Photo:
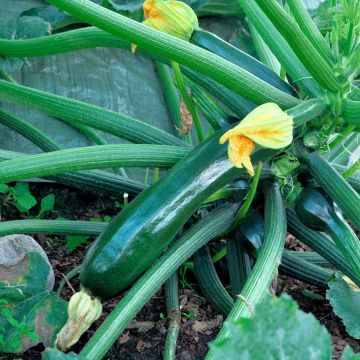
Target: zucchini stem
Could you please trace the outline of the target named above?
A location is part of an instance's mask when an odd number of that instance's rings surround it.
[[[178,274],[176,270],[171,276],[165,283],[165,293],[167,313],[169,318],[169,324],[165,344],[163,356],[163,360],[175,360],[176,356],[176,348],[177,340],[180,330],[181,318],[181,314],[179,305],[178,282]]]
[[[235,322],[244,317],[248,317],[251,315],[249,310],[248,303],[253,309],[262,300],[273,279],[279,265],[285,241],[286,233],[286,219],[285,210],[280,190],[278,184],[274,183],[265,187],[265,237],[263,245],[261,246],[257,260],[251,274],[241,292],[241,298],[238,298],[229,315],[226,321]],[[229,329],[223,326],[216,340],[222,340],[229,336]],[[209,352],[205,360],[213,359],[213,354]],[[246,302],[241,300],[245,298]]]
[[[199,143],[201,143],[205,138],[202,127],[201,122],[194,105],[191,95],[189,95],[185,85],[179,64],[173,61],[171,63],[174,71],[175,81],[176,79],[176,84],[181,94],[182,98],[191,114],[195,127]]]

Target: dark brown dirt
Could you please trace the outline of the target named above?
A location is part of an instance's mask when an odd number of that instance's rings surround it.
[[[165,306],[164,294],[161,288],[140,312],[136,318],[113,346],[105,358],[113,360],[119,359],[136,360],[154,360],[161,359],[168,323]],[[214,339],[222,323],[222,317],[198,294],[196,285],[194,290],[180,288],[180,300],[182,316],[181,321],[181,329],[177,347],[177,360],[198,360],[203,359],[208,349],[207,344]],[[277,294],[287,292],[298,302],[301,309],[307,312],[312,312],[327,328],[332,336],[334,352],[333,359],[339,360],[344,347],[348,344],[352,346],[355,351],[360,351],[360,342],[353,339],[347,335],[340,319],[335,316],[325,296],[324,290],[287,277],[280,274],[276,290]],[[114,199],[102,197],[72,189],[64,186],[44,184],[40,186],[33,185],[31,189],[33,194],[39,199],[50,193],[55,193],[56,197],[55,210],[46,216],[53,219],[59,216],[69,219],[89,220],[91,218],[101,218],[116,215],[120,209],[115,204]],[[55,236],[35,235],[34,237],[46,251],[48,255],[55,272],[57,286],[63,275],[82,262],[83,257],[88,245],[82,245],[70,254],[67,248],[64,237]],[[119,297],[105,303],[103,317],[82,337],[79,343],[71,350],[78,352],[94,332],[106,315],[113,309],[124,294]],[[18,357],[2,354],[0,360],[20,359],[33,360],[41,358],[42,346],[38,346]],[[28,215],[21,214],[11,205],[5,205],[2,210],[2,221],[14,219],[27,218]],[[293,237],[289,236],[287,242],[287,248],[300,251],[309,250],[305,246],[296,241]],[[323,300],[315,300],[305,295],[304,290],[308,290],[322,296]],[[64,299],[69,299],[72,293],[70,286],[65,286],[61,294]],[[75,278],[70,281],[73,288],[79,289],[79,279]],[[33,209],[29,215],[34,216],[38,213],[38,209]]]

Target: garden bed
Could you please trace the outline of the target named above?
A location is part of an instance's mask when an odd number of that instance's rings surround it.
[[[156,360],[162,357],[168,323],[163,289],[160,289],[145,306],[127,329],[109,351],[105,358],[112,360],[117,360],[123,358],[131,360]],[[204,299],[194,277],[190,277],[190,282],[195,291],[180,284],[179,299],[182,313],[180,333],[177,345],[176,359],[181,360],[202,360],[208,351],[208,343],[214,340],[223,322],[223,316],[212,309],[210,304]],[[320,322],[326,326],[332,336],[333,350],[333,360],[339,360],[346,344],[353,346],[355,352],[360,352],[360,342],[348,336],[340,319],[333,313],[332,308],[326,299],[325,290],[316,287],[280,274],[277,280],[276,295],[287,292],[298,302],[301,309],[314,314]],[[115,200],[105,196],[97,196],[93,194],[60,185],[32,184],[31,191],[39,201],[48,194],[53,193],[56,199],[54,210],[45,217],[52,219],[59,217],[75,220],[87,220],[102,219],[107,216],[115,216],[119,210],[115,204]],[[56,282],[55,289],[66,273],[81,263],[88,245],[81,245],[70,253],[66,245],[65,237],[39,234],[33,236],[47,253],[55,273]],[[104,314],[81,339],[72,350],[78,353],[106,316],[116,305],[123,295],[104,303]],[[1,216],[3,221],[30,217],[37,214],[38,209],[34,208],[28,215],[18,212],[15,207],[10,205],[3,208]],[[40,359],[43,346],[39,345],[18,357],[24,360],[35,360]],[[286,248],[296,251],[309,251],[308,247],[295,240],[293,236],[288,235]],[[60,295],[68,301],[73,293],[67,284]],[[0,360],[12,360],[18,358],[13,355],[0,354]],[[79,289],[79,280],[75,277],[70,282],[75,291]],[[322,297],[318,299],[312,298],[312,293]],[[94,239],[90,237],[89,242]]]

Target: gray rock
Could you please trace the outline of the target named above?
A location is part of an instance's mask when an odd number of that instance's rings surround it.
[[[39,253],[50,266],[49,273],[47,279],[46,287],[48,290],[52,290],[54,286],[55,278],[54,273],[47,256],[45,252],[42,248],[32,237],[25,235],[17,234],[9,235],[4,237],[0,237],[0,266],[10,267],[21,263],[27,253],[34,252]]]

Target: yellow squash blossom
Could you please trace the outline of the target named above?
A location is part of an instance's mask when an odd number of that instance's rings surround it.
[[[228,155],[234,166],[240,168],[245,167],[250,175],[254,176],[254,170],[250,158],[250,156],[256,145],[271,149],[280,149],[290,145],[293,139],[293,119],[277,105],[274,103],[268,103],[260,106],[255,109],[250,113],[235,127],[224,134],[220,139],[220,145],[229,140]]]
[[[166,1],[162,0],[146,0],[143,5],[144,15],[145,19],[143,23],[151,27],[184,40],[188,42],[194,31],[198,29],[199,25],[197,16],[190,6],[181,1],[170,0]],[[132,44],[132,51],[134,52],[136,48],[136,45]]]

